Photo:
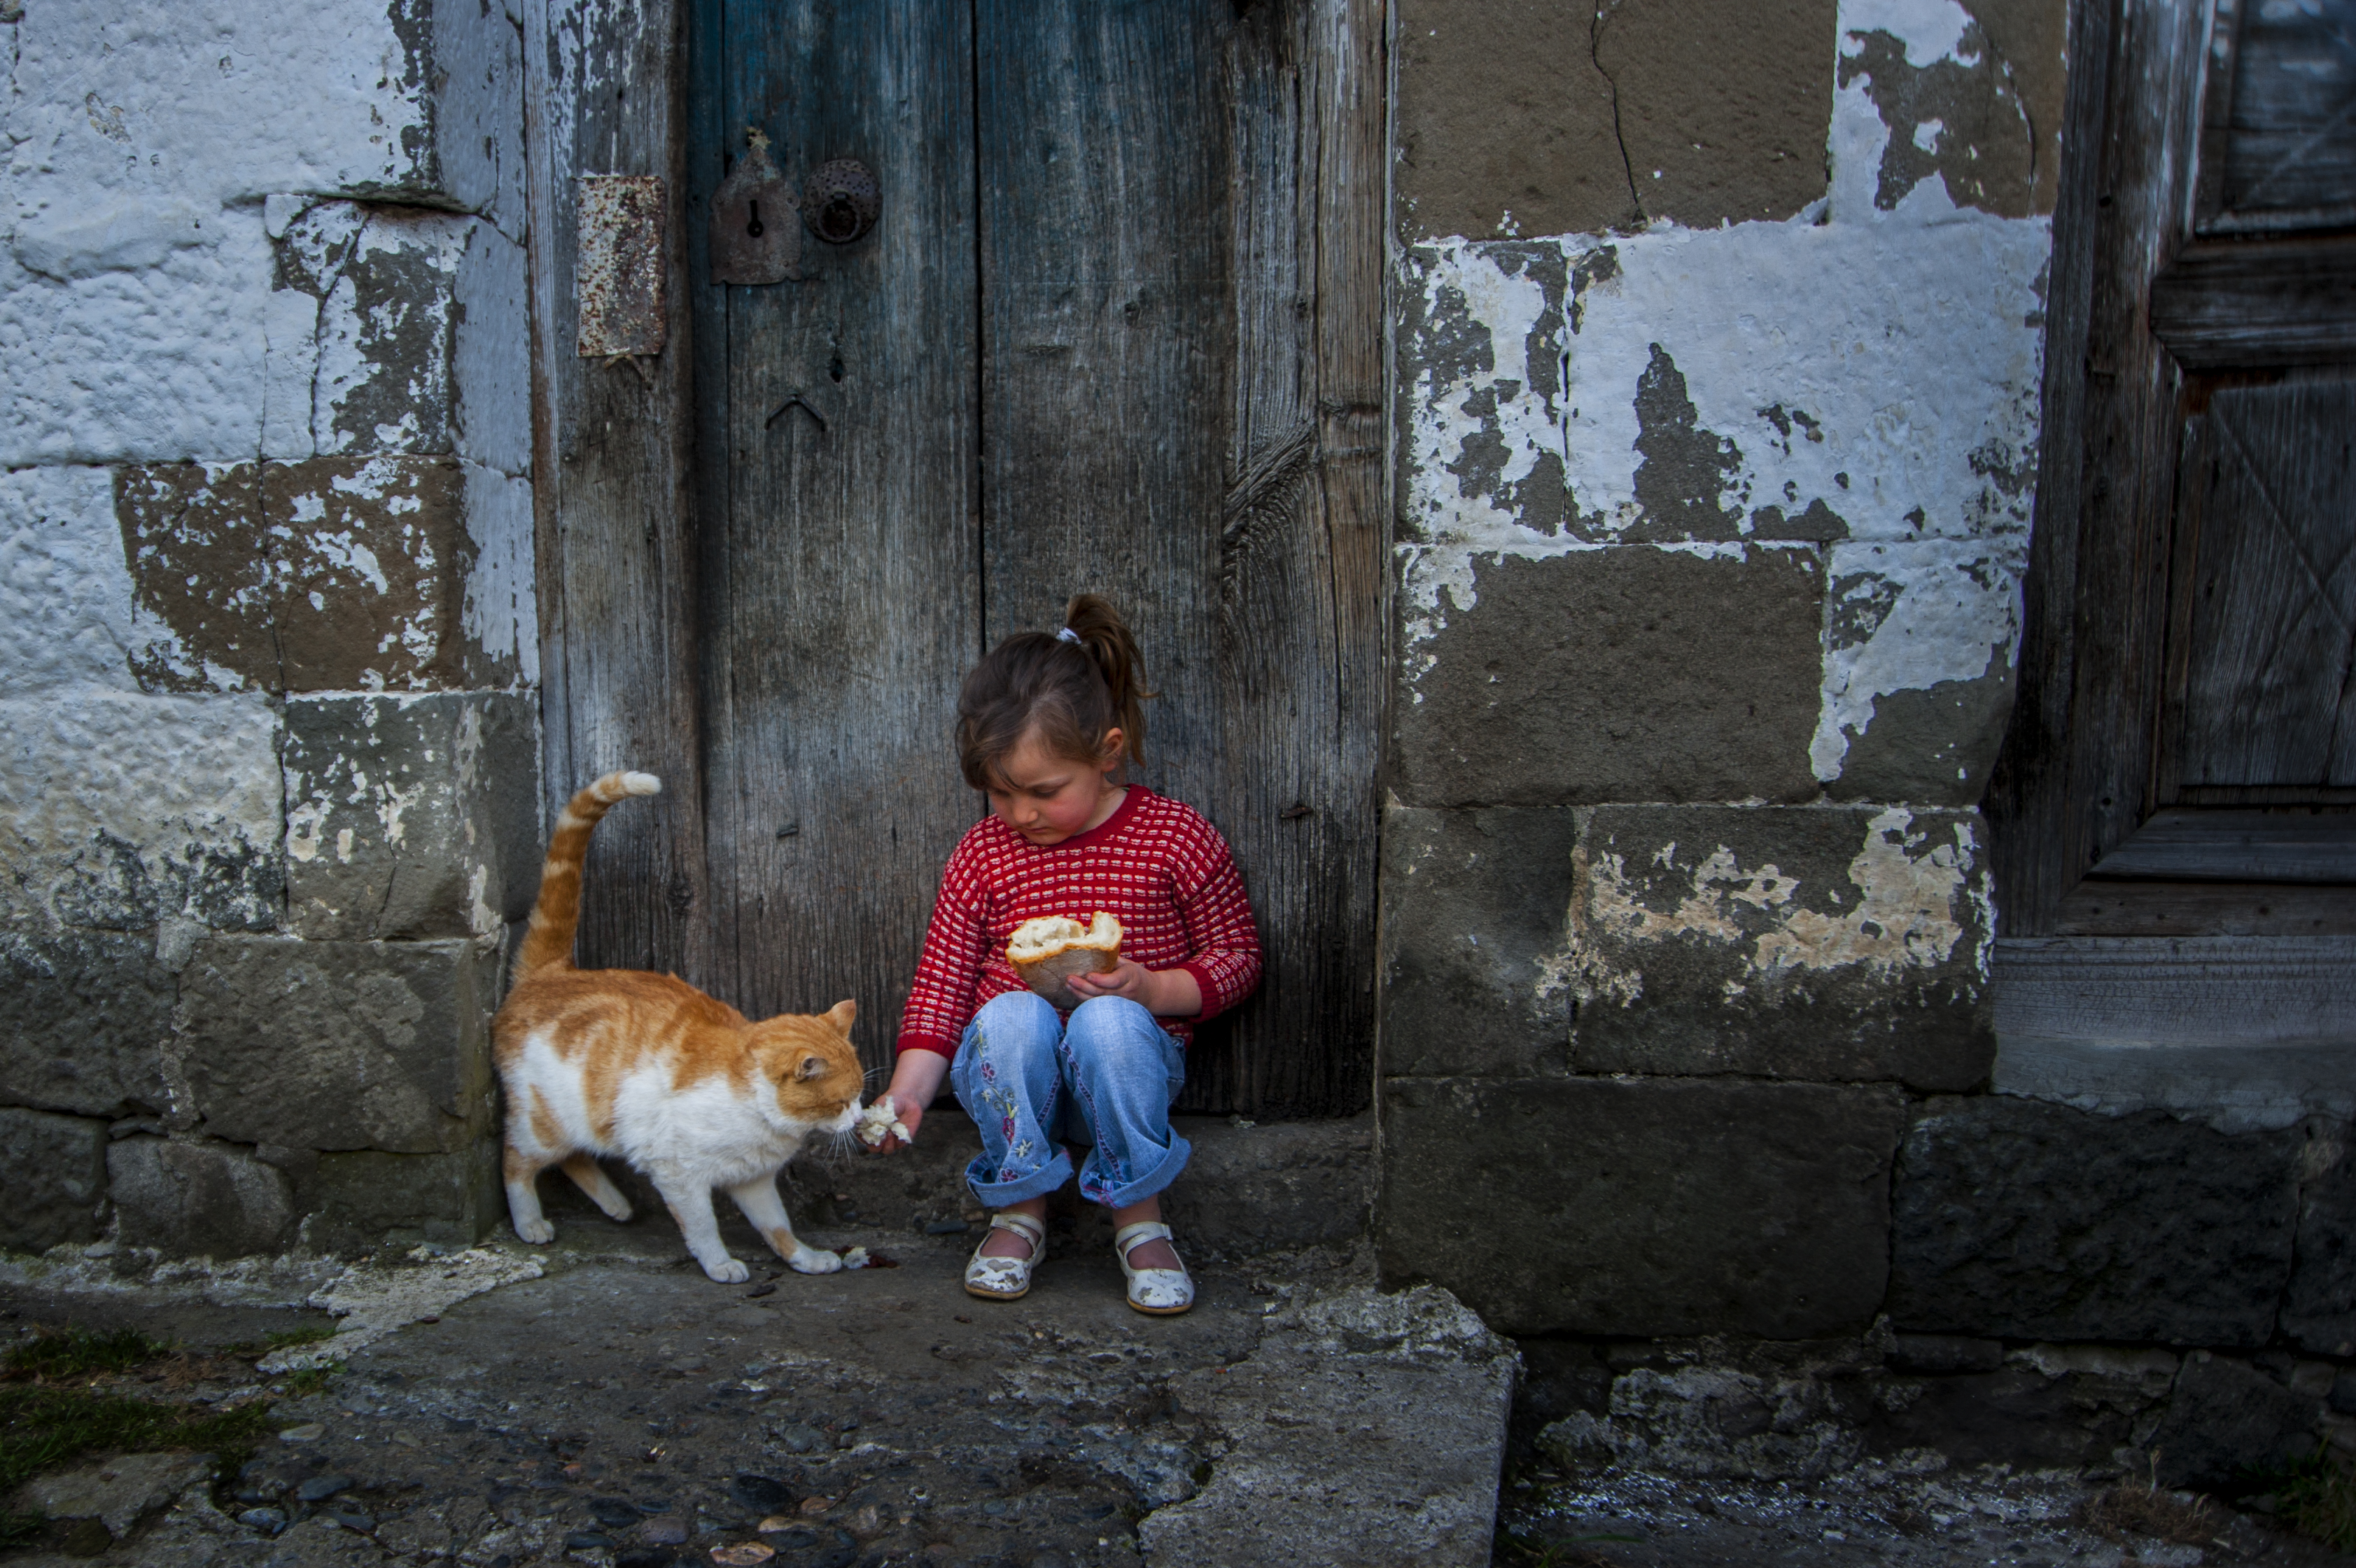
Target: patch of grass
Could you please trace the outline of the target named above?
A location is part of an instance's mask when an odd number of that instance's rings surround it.
[[[2265,1478],[2276,1499],[2276,1515],[2299,1531],[2341,1552],[2356,1551],[2356,1473],[2348,1463],[2326,1450],[2321,1450]]]
[[[311,1325],[292,1329],[270,1331],[265,1337],[265,1349],[272,1351],[321,1342],[333,1337],[337,1329],[333,1325]]]
[[[173,1347],[129,1328],[101,1334],[76,1326],[60,1332],[43,1334],[13,1348],[0,1365],[0,1371],[12,1379],[65,1379],[98,1373],[120,1373],[173,1353]]]
[[[1593,1533],[1559,1538],[1547,1542],[1508,1531],[1503,1535],[1503,1544],[1517,1562],[1530,1564],[1532,1568],[1615,1568],[1612,1559],[1589,1549],[1594,1543],[1642,1544],[1642,1537],[1619,1533]]]
[[[39,1513],[15,1513],[0,1509],[0,1550],[29,1543],[36,1538],[47,1521]]]
[[[226,1469],[234,1469],[273,1428],[267,1405],[256,1402],[226,1411],[93,1393],[85,1390],[36,1386],[0,1388],[0,1493],[5,1493],[31,1475],[90,1452],[183,1448],[216,1454]]]
[[[330,1362],[322,1366],[301,1369],[287,1374],[282,1381],[290,1395],[300,1397],[325,1391],[333,1377],[344,1369],[341,1362]]]

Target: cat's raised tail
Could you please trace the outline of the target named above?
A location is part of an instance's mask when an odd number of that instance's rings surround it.
[[[575,794],[559,816],[546,854],[539,893],[516,964],[516,979],[550,967],[570,967],[579,915],[583,869],[588,844],[594,827],[612,806],[631,796],[652,796],[661,791],[660,780],[653,775],[638,772],[616,772],[604,776]]]

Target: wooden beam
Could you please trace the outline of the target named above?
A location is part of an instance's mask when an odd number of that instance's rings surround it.
[[[2356,360],[2356,236],[2339,235],[2321,238],[2204,242],[2186,247],[2150,285],[2150,329],[2186,370],[2203,371],[2319,364]]]

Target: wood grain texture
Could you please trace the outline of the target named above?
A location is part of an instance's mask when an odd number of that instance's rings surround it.
[[[2092,476],[2086,463],[2092,321],[2104,194],[2103,124],[2111,95],[2116,0],[2072,0],[2069,22],[2069,58],[2044,354],[2042,430],[2014,707],[1985,798],[1999,930],[2014,934],[2047,932],[2075,875],[2055,864],[2056,842],[2063,833],[2072,760],[2069,735],[2077,679],[2076,602],[2083,511]]]
[[[2062,936],[2297,936],[2356,935],[2356,887],[2271,883],[2118,881],[2088,878],[2064,897],[2053,935]]]
[[[662,354],[615,362],[576,356],[579,240],[573,195],[576,176],[603,173],[661,177],[675,206],[680,187],[678,81],[683,18],[667,0],[618,8],[573,0],[525,0],[523,11],[532,318],[537,584],[541,640],[544,796],[550,817],[578,786],[608,770],[634,768],[663,778],[664,795],[610,816],[591,848],[577,951],[584,965],[670,968],[699,983],[711,975],[696,685],[695,536],[690,489],[691,334],[674,326]],[[673,209],[665,301],[672,323],[686,320],[685,276],[674,243],[682,228]]]
[[[2094,877],[2185,881],[2344,884],[2356,887],[2356,814],[2342,811],[2160,811],[2094,868]]]
[[[1182,1107],[1293,1114],[1349,1113],[1365,1105],[1371,1069],[1375,790],[1385,576],[1380,519],[1380,32],[1377,8],[1357,0],[1248,9],[1208,2],[1051,9],[989,0],[977,7],[983,328],[985,639],[1057,624],[1066,596],[1083,587],[1107,593],[1132,619],[1161,699],[1150,705],[1147,783],[1204,810],[1236,848],[1269,958],[1259,995],[1197,1036]]]
[[[2098,860],[2131,834],[2157,802],[2156,732],[2163,681],[2171,513],[2177,471],[2181,371],[2147,328],[2149,284],[2179,249],[2204,32],[2200,9],[2108,0],[2081,0],[2073,11],[2069,117],[2055,263],[2064,288],[2086,288],[2084,348],[2073,357],[2066,338],[2049,338],[2048,426],[2026,602],[2019,697],[1988,798],[2001,931],[2011,936],[2051,932],[2066,894]]]
[[[876,227],[848,245],[803,241],[800,280],[765,287],[696,286],[702,499],[702,686],[716,971],[723,995],[752,1013],[817,1011],[850,996],[863,1009],[856,1036],[870,1064],[887,1064],[943,857],[977,812],[957,772],[951,740],[957,684],[980,645],[977,555],[974,213],[970,9],[959,0],[829,5],[698,0],[696,113],[691,133],[693,231],[708,234],[708,202],[753,124],[765,130],[789,183],[833,157],[860,158],[877,174],[884,209]]]
[[[2205,242],[2187,247],[2152,284],[2150,328],[2186,369],[2197,371],[2324,364],[2356,360],[2356,238],[2340,235],[2313,238]]]
[[[2169,771],[2177,783],[2200,786],[2356,785],[2356,712],[2351,712],[2350,661],[2356,650],[2356,382],[2327,381],[2222,388],[2186,425],[2177,519],[2183,572],[2168,720]]]
[[[1999,940],[1993,953],[1997,1028],[2001,1036],[2129,1040],[2151,1044],[2249,1044],[2356,1039],[2356,937],[2229,937],[2179,938],[2093,937]]]

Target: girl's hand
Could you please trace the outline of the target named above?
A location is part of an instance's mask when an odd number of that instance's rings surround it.
[[[890,1154],[910,1146],[925,1115],[924,1108],[887,1093],[878,1103],[891,1105],[894,1121],[907,1132],[908,1137],[904,1140],[895,1133],[889,1133],[876,1149],[878,1154]]]
[[[894,1116],[909,1136],[905,1139],[889,1132],[879,1144],[870,1145],[873,1153],[888,1155],[910,1146],[928,1107],[948,1073],[948,1060],[936,1052],[911,1049],[898,1056],[890,1087],[872,1103],[878,1107],[890,1104]]]
[[[1150,971],[1123,956],[1110,972],[1076,975],[1066,983],[1074,994],[1085,1000],[1101,996],[1120,996],[1139,1004],[1158,1016],[1191,1016],[1202,1011],[1201,988],[1192,973],[1184,970]]]

